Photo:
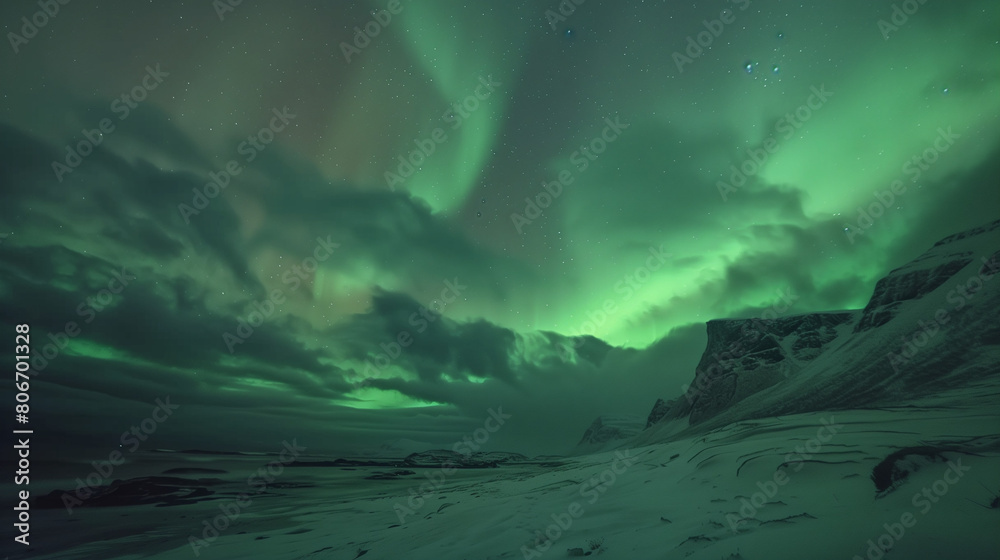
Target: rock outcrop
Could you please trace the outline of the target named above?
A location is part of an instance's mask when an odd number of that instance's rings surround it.
[[[642,419],[637,417],[620,415],[605,415],[597,418],[585,432],[579,444],[581,445],[594,444],[601,445],[612,441],[627,439],[639,433],[645,427]]]
[[[648,428],[655,424],[668,415],[670,411],[676,402],[676,400],[670,400],[668,401],[661,398],[655,402],[653,407],[647,418],[645,427]]]

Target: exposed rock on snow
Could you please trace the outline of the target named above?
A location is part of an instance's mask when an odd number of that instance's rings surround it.
[[[645,427],[648,428],[658,422],[667,415],[675,404],[677,400],[670,400],[668,401],[661,398],[655,402],[653,407],[647,418]]]
[[[645,427],[642,419],[637,417],[624,415],[604,415],[597,418],[586,431],[579,443],[580,445],[595,444],[599,445],[614,441],[627,439],[636,435]]]
[[[442,449],[410,454],[403,461],[404,465],[412,467],[423,467],[427,468],[442,467],[469,468],[487,468],[496,467],[501,464],[515,462],[526,461],[527,457],[518,453],[502,452],[474,452],[465,454]]]

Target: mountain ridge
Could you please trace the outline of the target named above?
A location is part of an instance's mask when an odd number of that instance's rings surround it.
[[[877,282],[867,305],[861,309],[801,314],[770,319],[713,319],[706,323],[708,340],[691,382],[675,400],[658,399],[647,417],[646,427],[636,437],[620,441],[618,446],[652,443],[694,431],[711,430],[740,420],[813,411],[888,405],[997,373],[1000,360],[1000,325],[993,319],[1000,304],[1000,282],[993,282],[1000,270],[1000,220],[947,236],[908,263],[893,270]]]

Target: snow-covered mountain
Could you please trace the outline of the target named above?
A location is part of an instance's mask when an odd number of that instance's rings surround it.
[[[713,428],[741,420],[815,411],[896,404],[1000,373],[1000,322],[995,319],[1000,300],[1000,220],[944,239],[913,261],[891,272],[877,283],[869,303],[863,310],[808,314],[778,318],[771,321],[749,319],[708,321],[708,344],[689,388],[667,411],[659,400],[649,417],[657,423],[636,441],[653,442],[668,434]]]

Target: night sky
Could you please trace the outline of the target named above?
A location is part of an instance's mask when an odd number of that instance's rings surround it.
[[[873,1],[563,1],[507,1],[297,2],[123,1],[68,2],[33,34],[29,23],[39,4],[18,0],[0,6],[6,45],[0,57],[0,288],[4,333],[28,322],[34,336],[33,426],[66,445],[114,449],[120,435],[164,397],[181,406],[144,447],[272,450],[293,436],[313,452],[366,453],[382,445],[446,447],[480,426],[496,406],[512,416],[489,447],[533,454],[564,452],[601,413],[646,414],[657,397],[674,398],[693,377],[709,318],[758,316],[791,300],[785,314],[864,307],[877,280],[947,235],[996,219],[1000,203],[1000,5],[994,0],[905,2]]]

